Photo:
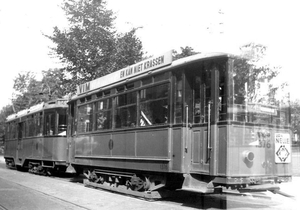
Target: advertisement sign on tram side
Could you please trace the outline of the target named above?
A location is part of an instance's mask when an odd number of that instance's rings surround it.
[[[99,88],[104,87],[109,84],[113,84],[113,83],[127,79],[131,77],[136,76],[149,71],[164,67],[165,66],[170,65],[172,62],[172,51],[169,51],[165,53],[145,60],[127,67],[112,73],[99,78],[89,82],[82,84],[77,87],[77,94],[79,95]]]
[[[275,163],[291,163],[291,143],[290,134],[286,133],[275,133]]]

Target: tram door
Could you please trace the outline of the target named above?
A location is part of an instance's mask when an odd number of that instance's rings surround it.
[[[216,111],[216,102],[218,92],[217,90],[218,72],[213,62],[204,62],[192,67],[186,71],[186,82],[185,86],[186,94],[185,96],[187,105],[189,106],[188,117],[190,125],[191,153],[191,172],[207,174],[212,174],[213,172],[212,165],[214,161],[212,161],[213,155],[212,151],[214,142],[216,141],[216,120],[217,116]]]

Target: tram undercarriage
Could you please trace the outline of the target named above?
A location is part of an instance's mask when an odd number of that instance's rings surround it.
[[[20,171],[27,171],[31,173],[41,175],[50,176],[55,174],[55,175],[66,172],[67,166],[66,162],[52,161],[31,160],[25,160],[23,164],[24,165],[16,164],[13,158],[6,158],[6,166],[7,168],[16,169]]]
[[[273,179],[273,177],[261,178],[253,178],[251,183],[231,183],[227,181],[233,178],[214,177],[197,174],[187,174],[165,173],[157,173],[157,174],[138,171],[134,172],[115,171],[107,169],[90,168],[88,169],[84,169],[83,174],[86,178],[84,181],[84,185],[88,187],[93,187],[125,194],[148,199],[158,199],[172,196],[173,192],[177,190],[191,191],[199,193],[220,193],[227,192],[227,190],[234,191],[238,193],[249,193],[269,191],[276,194],[280,194],[284,196],[288,196],[285,193],[281,192],[278,184],[282,181],[278,179]],[[255,184],[253,182],[254,179],[260,181]]]
[[[116,171],[99,169],[84,169],[83,174],[86,178],[84,181],[84,185],[90,187],[94,187],[134,196],[147,198],[148,199],[157,199],[171,196],[172,190],[178,189],[182,186],[183,179],[182,175],[173,175],[172,177],[168,174],[159,174],[149,173]]]

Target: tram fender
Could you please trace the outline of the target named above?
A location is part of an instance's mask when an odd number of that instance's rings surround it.
[[[70,163],[66,170],[66,173],[76,173],[76,171],[72,165]]]
[[[185,174],[184,176],[184,180],[182,188],[182,190],[193,191],[201,193],[214,193],[214,186],[212,181],[210,180],[203,180],[201,175],[193,174]]]

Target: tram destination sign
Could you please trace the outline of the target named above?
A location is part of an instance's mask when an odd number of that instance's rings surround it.
[[[290,134],[286,133],[275,133],[275,163],[290,163],[291,161],[291,143]]]
[[[172,51],[169,51],[165,53],[157,56],[155,56],[150,58],[122,69],[94,80],[91,81],[77,86],[77,94],[79,95],[96,89],[101,88],[106,86],[138,75],[169,65],[172,63]]]

